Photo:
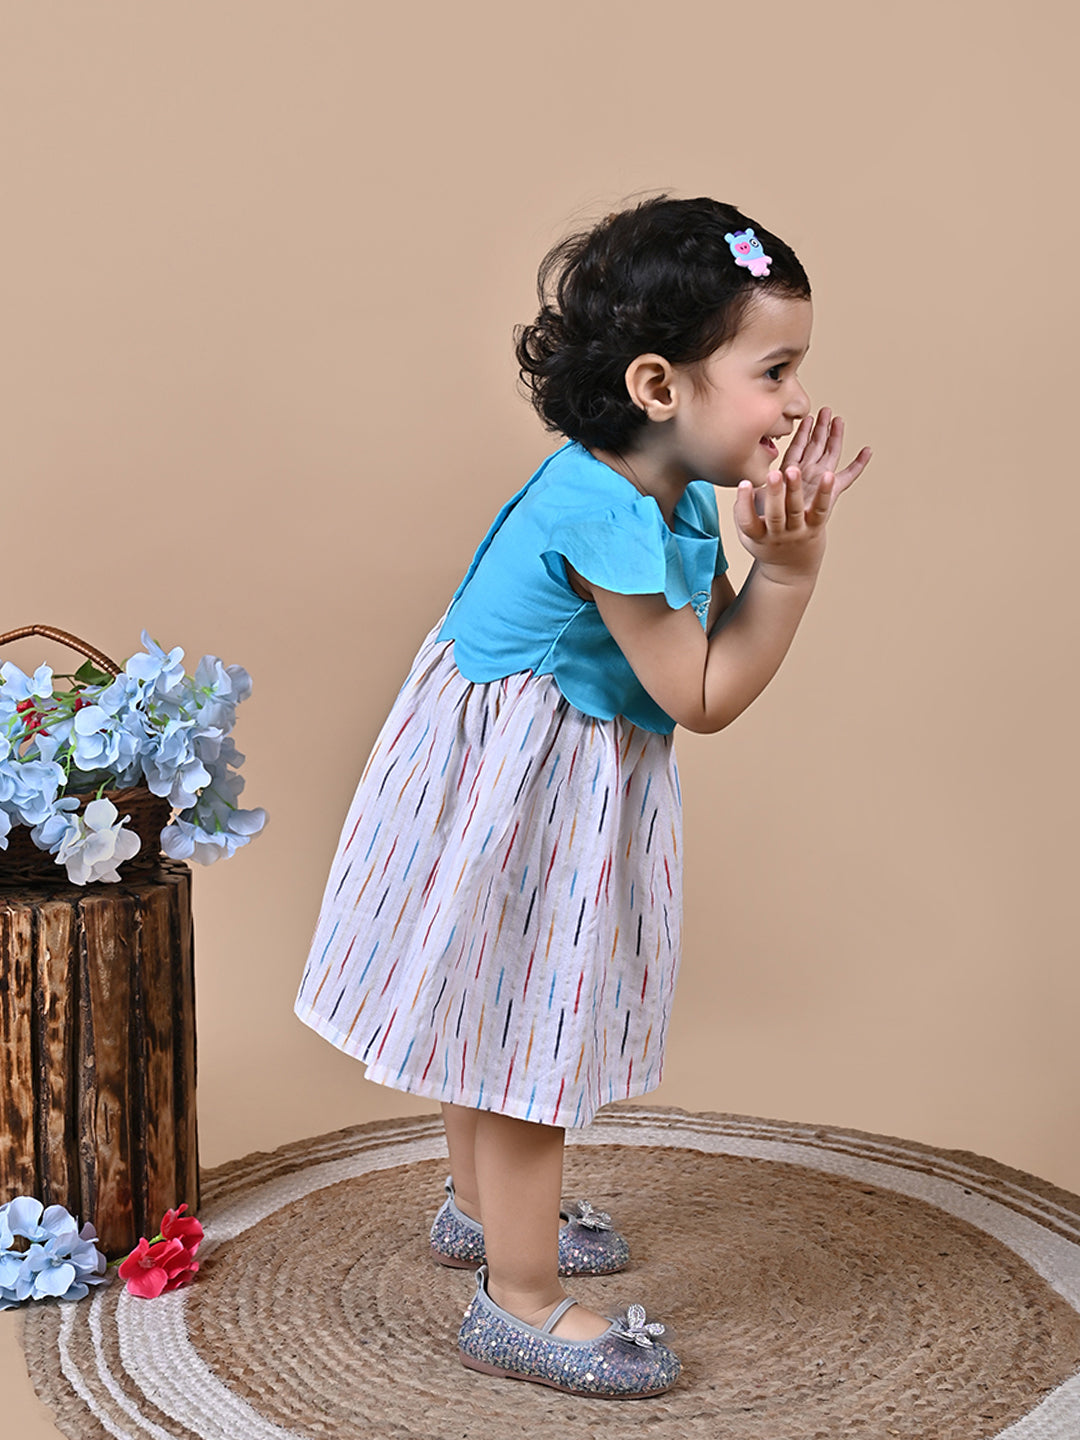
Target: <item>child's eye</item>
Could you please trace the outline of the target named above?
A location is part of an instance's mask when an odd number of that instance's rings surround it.
[[[785,367],[786,362],[770,367],[765,373],[767,378],[773,381],[779,382],[782,377],[781,374]]]

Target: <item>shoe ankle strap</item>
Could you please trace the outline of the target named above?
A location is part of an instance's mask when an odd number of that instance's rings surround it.
[[[573,1297],[567,1296],[558,1304],[540,1328],[542,1333],[550,1334],[559,1320],[570,1308],[578,1303]]]

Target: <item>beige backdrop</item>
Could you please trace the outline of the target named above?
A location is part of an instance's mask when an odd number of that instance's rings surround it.
[[[553,445],[516,392],[509,332],[532,313],[535,262],[560,233],[645,189],[733,200],[796,245],[815,282],[818,325],[806,377],[815,400],[838,407],[878,457],[835,521],[827,570],[791,659],[768,693],[728,733],[680,740],[687,827],[687,945],[661,1103],[850,1126],[981,1151],[1080,1191],[1074,863],[1076,479],[1063,451],[1075,410],[1075,7],[1050,3],[767,3],[466,0],[393,6],[323,0],[48,3],[0,6],[4,455],[1,628],[38,619],[74,629],[123,659],[145,624],[161,642],[247,665],[256,691],[239,718],[250,802],[268,807],[272,825],[247,853],[196,877],[202,1141],[207,1163],[419,1104],[364,1082],[361,1070],[294,1021],[291,1002],[351,785],[417,643],[448,597],[492,513]],[[26,644],[9,657],[34,665],[44,652]]]
[[[805,375],[815,401],[839,408],[877,459],[836,517],[827,569],[789,663],[767,693],[728,733],[680,739],[687,826],[687,943],[661,1103],[850,1126],[981,1151],[1080,1191],[1074,864],[1076,477],[1059,456],[1075,411],[1076,303],[1072,7],[1036,4],[751,4],[480,0],[408,5],[273,0],[3,5],[2,8],[4,516],[0,628],[39,619],[75,630],[123,659],[145,625],[164,644],[245,664],[256,683],[237,730],[252,802],[270,809],[271,827],[245,854],[196,876],[202,1142],[206,1162],[421,1105],[382,1089],[292,1018],[292,1002],[329,860],[356,775],[420,638],[442,607],[495,509],[553,446],[516,390],[509,333],[532,313],[535,264],[558,235],[643,190],[733,200],[795,244],[815,283],[818,327]],[[29,666],[45,654],[36,643],[9,652]]]

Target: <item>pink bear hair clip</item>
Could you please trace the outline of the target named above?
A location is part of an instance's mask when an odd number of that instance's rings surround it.
[[[738,266],[748,268],[752,276],[759,278],[768,276],[772,258],[765,254],[760,240],[756,237],[752,227],[745,230],[725,234],[725,238]]]

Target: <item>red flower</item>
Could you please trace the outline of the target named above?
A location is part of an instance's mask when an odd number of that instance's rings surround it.
[[[152,1243],[142,1237],[135,1250],[120,1264],[118,1273],[126,1282],[129,1293],[145,1298],[153,1298],[166,1291],[174,1289],[190,1280],[199,1267],[199,1263],[193,1257],[194,1251],[188,1248],[178,1239],[165,1239]]]
[[[188,1205],[183,1204],[174,1210],[168,1210],[164,1215],[161,1226],[161,1236],[167,1240],[179,1240],[193,1257],[204,1235],[203,1227],[195,1217],[184,1215]]]

